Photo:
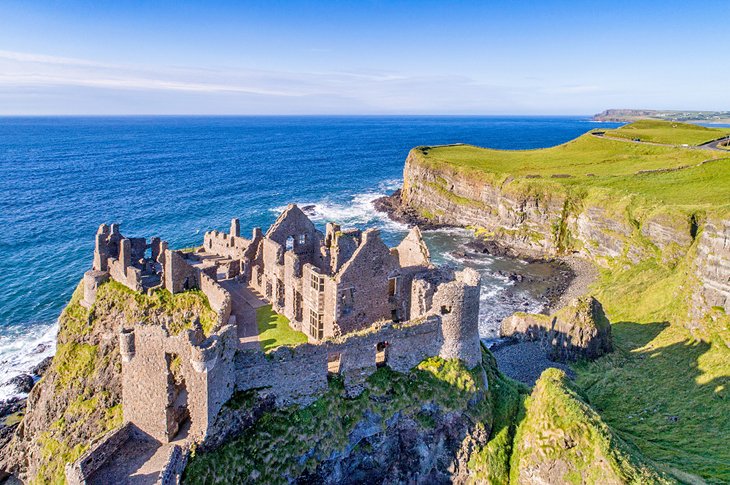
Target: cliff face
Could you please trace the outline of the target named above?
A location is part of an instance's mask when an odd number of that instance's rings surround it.
[[[620,268],[640,264],[659,265],[684,272],[690,291],[682,296],[691,310],[689,328],[702,329],[702,321],[715,309],[730,314],[730,216],[647,203],[627,194],[596,189],[590,191],[582,190],[578,184],[566,188],[537,177],[487,177],[428,163],[417,150],[412,150],[406,162],[401,200],[404,209],[416,214],[428,223],[460,226],[474,228],[477,234],[502,244],[518,255],[553,257],[563,254],[578,254],[605,268]]]

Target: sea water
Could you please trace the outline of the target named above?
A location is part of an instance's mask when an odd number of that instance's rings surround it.
[[[329,220],[348,226],[381,228],[384,239],[393,246],[405,235],[407,228],[374,211],[371,201],[400,187],[405,157],[412,146],[463,143],[503,149],[530,149],[557,145],[596,127],[588,118],[572,117],[50,117],[0,118],[0,401],[13,394],[13,389],[2,384],[54,352],[57,317],[92,260],[95,233],[100,223],[119,222],[124,236],[161,237],[173,248],[200,245],[206,230],[227,230],[232,216],[241,218],[242,235],[247,236],[253,227],[268,227],[288,202],[309,206],[313,221],[321,227]],[[465,230],[426,231],[425,236],[435,262],[474,266],[483,274],[481,335],[492,336],[499,320],[516,309],[539,310],[544,303],[537,295],[524,294],[507,302],[499,296],[511,283],[497,273],[497,269],[520,262],[507,262],[487,256],[465,260],[457,256],[459,247],[470,238]]]

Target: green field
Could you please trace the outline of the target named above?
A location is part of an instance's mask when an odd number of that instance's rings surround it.
[[[627,139],[631,140],[636,139],[646,142],[676,145],[698,145],[719,139],[730,134],[730,129],[709,128],[697,125],[684,123],[653,120],[642,120],[611,130],[607,130],[603,136]]]
[[[289,320],[284,316],[273,311],[271,304],[257,308],[256,317],[259,334],[259,340],[261,347],[264,352],[271,350],[283,345],[292,346],[302,343],[306,343],[308,339],[304,333],[293,330],[289,324]]]
[[[671,204],[685,206],[710,206],[717,208],[730,205],[730,155],[724,151],[664,146],[627,142],[594,136],[588,133],[562,145],[538,150],[497,150],[465,145],[457,145],[434,147],[419,147],[413,153],[423,165],[467,174],[471,178],[500,186],[509,179],[527,190],[532,187],[560,192],[577,191],[585,195],[592,192],[603,198],[607,188],[616,198],[625,195],[637,195],[657,204]],[[667,131],[676,123],[651,121],[667,125]]]

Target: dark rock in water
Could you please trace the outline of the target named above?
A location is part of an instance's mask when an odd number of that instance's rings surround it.
[[[377,211],[386,213],[391,220],[413,226],[417,226],[423,230],[443,228],[448,226],[444,224],[435,223],[421,216],[411,208],[403,206],[401,202],[401,191],[399,188],[389,196],[381,197],[373,201],[373,206]]]
[[[40,344],[39,344],[30,351],[31,354],[37,354],[42,353],[49,349],[50,348],[50,344],[42,343]]]
[[[26,405],[26,398],[15,397],[4,401],[0,401],[0,425],[4,422],[4,418],[9,415],[23,410]]]
[[[302,207],[301,206],[302,213],[303,211],[306,215],[311,216],[316,214],[316,205],[310,204],[311,205],[306,205]]]
[[[22,393],[29,393],[32,388],[34,384],[34,380],[32,376],[28,374],[21,374],[10,379],[6,384],[14,386],[17,392]]]
[[[45,372],[50,366],[54,357],[50,356],[44,359],[39,363],[31,369],[31,373],[41,378]]]

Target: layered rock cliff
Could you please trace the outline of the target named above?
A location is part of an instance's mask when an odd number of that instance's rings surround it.
[[[670,206],[649,201],[631,193],[594,187],[586,189],[579,183],[555,183],[538,175],[512,176],[486,173],[449,164],[437,164],[428,159],[428,147],[412,149],[406,161],[403,188],[400,194],[401,211],[417,215],[425,224],[470,227],[479,235],[495,242],[511,254],[544,257],[577,254],[606,269],[626,268],[638,264],[654,264],[683,273],[684,292],[681,296],[691,311],[687,325],[694,330],[703,332],[713,311],[730,312],[730,214],[710,207]],[[714,328],[729,342],[727,325],[721,324]]]

